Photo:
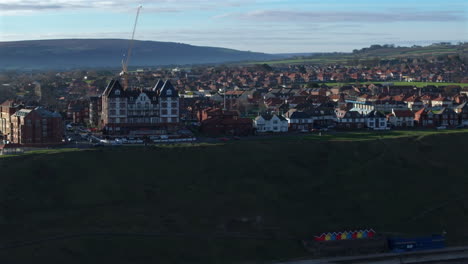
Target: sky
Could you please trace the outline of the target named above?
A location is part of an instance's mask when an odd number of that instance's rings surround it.
[[[137,8],[141,3],[142,7],[135,38],[139,40],[147,40],[177,42],[201,46],[211,46],[270,53],[289,53],[350,51],[376,44],[394,44],[398,46],[425,45],[437,42],[461,42],[468,41],[468,0],[397,0],[387,1],[363,0],[157,0],[0,0],[0,41],[76,38],[130,38]]]

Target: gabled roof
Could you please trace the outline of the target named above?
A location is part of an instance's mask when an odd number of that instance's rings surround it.
[[[159,91],[160,98],[161,97],[179,97],[177,90],[174,87],[169,80],[167,80]]]
[[[163,87],[164,83],[161,79],[159,79],[152,90],[154,91],[158,91]]]
[[[347,111],[345,115],[344,114],[343,118],[359,118],[363,117],[363,115],[356,111]]]
[[[415,115],[421,115],[425,113],[427,113],[427,109],[425,108],[423,108],[421,109],[416,112],[415,111]]]
[[[256,120],[260,118],[260,116],[265,120],[267,121],[271,120],[274,116],[278,117],[281,121],[287,121],[283,116],[274,114],[275,115],[267,114],[263,114],[259,116],[256,119]]]
[[[46,117],[61,118],[61,116],[60,114],[56,112],[52,112],[42,107],[38,107],[34,109],[41,117]]]
[[[382,113],[376,110],[371,111],[368,115],[367,113],[366,117],[371,118],[386,118],[386,116]]]
[[[1,106],[10,107],[15,104],[14,100],[10,99],[5,101],[1,104],[0,105]]]
[[[117,80],[111,80],[106,88],[103,93],[104,96],[111,97],[119,97],[123,96],[123,92],[124,90],[119,81]]]
[[[306,119],[310,118],[310,115],[307,113],[306,112],[302,112],[296,111],[291,114],[289,118],[292,119]]]
[[[414,113],[412,111],[408,110],[393,110],[393,112],[396,118],[397,117],[414,117]]]
[[[451,101],[447,98],[442,96],[439,96],[438,98],[431,100],[434,101],[442,101],[440,102],[445,101]]]
[[[466,102],[465,102],[461,103],[461,104],[454,107],[454,109],[462,109],[466,107],[468,107],[468,103]]]
[[[445,114],[455,114],[454,110],[450,108],[444,108],[446,107],[442,108],[439,110],[434,110],[432,111],[433,113],[438,115]]]
[[[24,117],[28,115],[28,114],[32,112],[32,109],[22,109],[18,110],[17,112],[15,112],[14,116],[19,116]]]

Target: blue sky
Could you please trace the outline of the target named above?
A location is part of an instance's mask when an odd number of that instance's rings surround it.
[[[399,0],[385,1],[363,0],[178,0],[7,0],[0,0],[0,41],[66,38],[130,38],[137,5],[143,5],[135,39],[144,40],[168,41],[207,46],[214,46],[273,53],[349,51],[374,44],[423,45],[444,41],[456,42],[468,40],[468,0]]]

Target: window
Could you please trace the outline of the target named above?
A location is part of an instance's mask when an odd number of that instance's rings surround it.
[[[120,103],[120,108],[125,108],[126,107],[125,103]]]
[[[161,111],[162,116],[163,115],[167,115],[167,113],[168,113],[166,109],[165,109]]]
[[[116,103],[110,103],[110,108],[113,109],[111,108],[116,108]]]
[[[116,110],[110,110],[110,115],[116,115]]]
[[[274,123],[272,124],[278,124],[278,121],[276,120],[272,122]]]
[[[177,109],[172,109],[171,112],[172,115],[177,115]]]
[[[177,102],[172,102],[171,105],[172,108],[177,108]]]
[[[121,91],[120,93],[120,90],[116,90],[115,93],[115,95],[120,95]]]
[[[172,90],[167,90],[166,93],[167,96],[172,96]]]
[[[125,115],[125,110],[120,110],[120,115]]]
[[[167,108],[168,104],[166,103],[161,103],[161,107],[166,108]]]

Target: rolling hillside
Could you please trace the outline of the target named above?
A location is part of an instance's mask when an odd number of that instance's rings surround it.
[[[44,40],[9,42],[0,42],[0,69],[65,69],[85,67],[120,67],[122,59],[128,48],[129,41],[121,39],[64,39],[60,40]],[[213,47],[201,47],[178,43],[146,41],[135,41],[130,66],[143,66],[176,65],[232,62],[238,61],[271,59],[278,57],[269,54],[249,52]]]
[[[260,263],[277,259],[300,257],[306,255],[297,239],[320,233],[363,228],[373,228],[379,232],[402,235],[416,235],[446,232],[451,245],[468,243],[468,181],[465,162],[468,152],[468,133],[386,139],[380,137],[366,141],[325,141],[307,137],[257,141],[243,141],[217,145],[103,149],[80,152],[0,158],[0,258],[6,263],[30,263],[34,262],[65,263]]]
[[[346,64],[356,59],[363,60],[369,60],[377,58],[381,59],[390,60],[402,58],[422,58],[435,57],[443,55],[458,55],[468,61],[468,43],[452,45],[439,45],[435,44],[427,46],[403,47],[389,47],[381,46],[377,48],[373,47],[356,50],[352,53],[319,53],[310,55],[292,56],[288,58],[275,59],[267,61],[260,61],[250,62],[247,64],[258,64],[267,63],[271,65],[288,64]]]

